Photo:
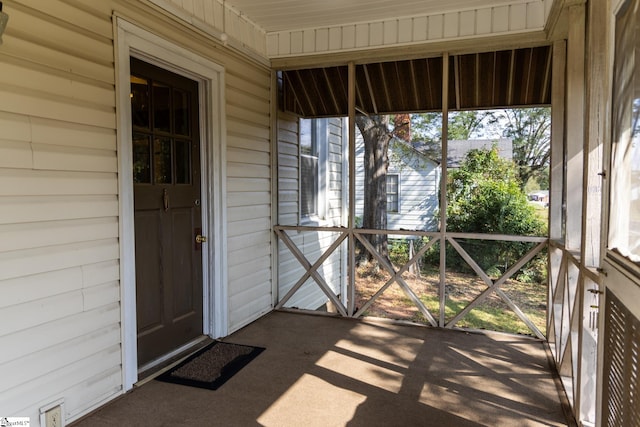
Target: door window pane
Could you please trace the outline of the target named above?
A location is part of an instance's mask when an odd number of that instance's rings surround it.
[[[171,145],[171,139],[167,138],[156,138],[154,141],[154,182],[157,184],[172,184],[172,168]]]
[[[133,126],[140,127],[148,129],[150,124],[149,113],[149,105],[150,105],[148,81],[146,79],[134,76],[131,76],[131,94],[132,120]]]
[[[190,175],[191,155],[191,145],[189,141],[185,141],[175,140],[175,156],[176,178],[176,184],[190,184],[191,182]]]
[[[133,133],[133,179],[134,183],[151,183],[150,150],[150,139],[148,135],[137,133]]]
[[[153,94],[154,100],[153,104],[154,126],[156,131],[170,132],[171,122],[171,90],[169,86],[154,82],[153,85]]]
[[[187,92],[178,89],[174,89],[174,133],[187,136],[189,135],[190,125],[189,102],[189,97]]]

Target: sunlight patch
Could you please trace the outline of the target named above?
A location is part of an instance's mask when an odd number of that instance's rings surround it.
[[[261,425],[290,425],[313,426],[325,426],[326,410],[331,410],[331,419],[338,425],[347,425],[349,421],[353,419],[356,409],[366,400],[366,396],[361,395],[346,388],[340,387],[309,374],[305,374],[297,381],[256,420]],[[305,411],[299,411],[303,406]]]

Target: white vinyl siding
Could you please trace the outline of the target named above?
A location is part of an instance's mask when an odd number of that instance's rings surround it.
[[[299,170],[298,117],[281,112],[278,121],[278,163],[279,191],[278,195],[279,225],[300,225],[301,219],[299,209],[300,197]],[[346,164],[343,160],[343,119],[327,119],[327,126],[319,126],[326,134],[326,139],[320,138],[329,146],[325,147],[326,153],[319,161],[326,165],[318,169],[327,171],[320,178],[320,186],[325,197],[318,197],[318,203],[328,207],[318,209],[326,213],[318,221],[305,222],[301,225],[318,225],[341,226],[344,213],[343,192],[343,180]],[[308,231],[299,233],[289,232],[289,236],[311,263],[315,262],[335,240],[337,233]],[[285,295],[304,273],[302,266],[283,243],[279,241],[279,256],[278,261],[279,277],[278,281],[280,298]],[[315,282],[309,279],[284,306],[314,310],[326,303],[328,299]],[[339,247],[318,270],[335,292],[339,293],[345,275],[343,271],[343,251]]]
[[[120,310],[117,171],[113,55],[110,17],[87,9],[80,10],[57,2],[36,1],[6,4],[4,9],[10,16],[11,27],[4,36],[0,61],[0,237],[0,338],[3,350],[0,356],[0,401],[4,415],[29,416],[33,425],[37,425],[40,407],[64,397],[65,417],[69,420],[122,390]]]
[[[121,304],[119,225],[118,164],[116,133],[116,99],[112,16],[114,12],[160,36],[211,59],[225,68],[226,152],[226,218],[227,242],[221,250],[227,251],[228,309],[229,333],[268,312],[272,306],[271,262],[270,71],[265,67],[218,46],[212,49],[212,39],[168,19],[158,8],[139,2],[100,0],[65,2],[58,0],[4,1],[4,11],[11,17],[0,51],[0,269],[0,340],[3,350],[0,355],[0,408],[3,416],[29,416],[33,425],[38,425],[40,407],[64,398],[64,417],[68,423],[122,393]]]
[[[227,254],[228,264],[229,332],[236,330],[270,311],[272,306],[271,261],[271,205],[270,184],[271,180],[270,157],[270,72],[241,62],[235,62],[226,70],[227,154],[227,201],[228,241]]]

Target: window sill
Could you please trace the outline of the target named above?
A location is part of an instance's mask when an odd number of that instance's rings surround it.
[[[300,219],[300,221],[299,225],[302,226],[332,226],[333,224],[329,221],[321,218],[317,216],[311,216],[309,217],[305,217]]]

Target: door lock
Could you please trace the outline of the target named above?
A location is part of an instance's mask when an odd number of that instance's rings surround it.
[[[195,239],[196,243],[200,243],[199,244],[207,242],[207,240],[206,236],[205,236],[198,234]]]

